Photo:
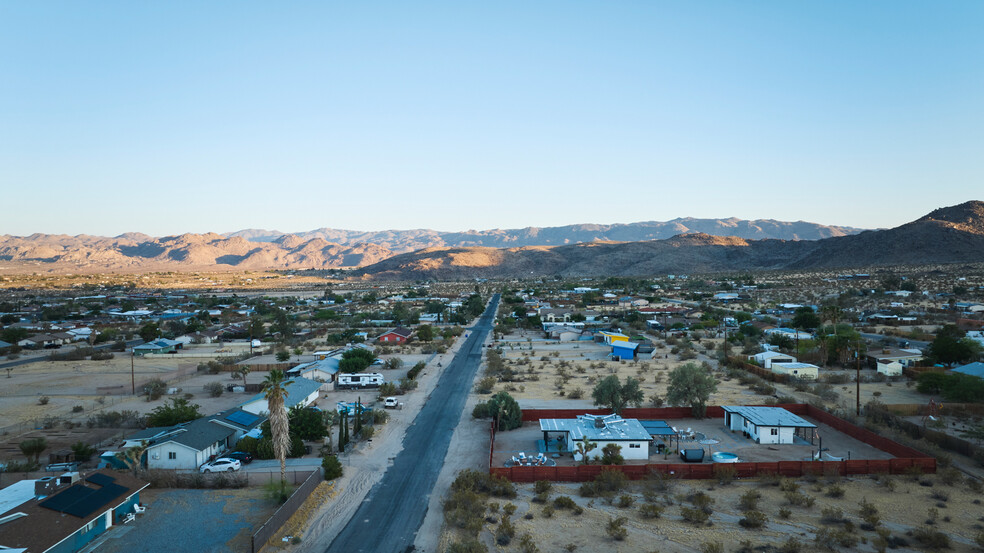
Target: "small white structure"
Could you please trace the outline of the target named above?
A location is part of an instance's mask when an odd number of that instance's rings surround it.
[[[903,366],[901,362],[888,359],[878,359],[876,369],[878,373],[887,376],[900,376],[903,372]]]
[[[755,361],[758,364],[767,369],[771,369],[773,363],[796,363],[797,359],[790,355],[780,353],[776,351],[765,351],[750,357],[750,359]]]
[[[743,432],[760,444],[792,444],[799,428],[810,429],[810,437],[816,425],[782,408],[776,407],[744,406],[723,406],[725,426],[736,432]]]
[[[364,373],[360,374],[339,374],[335,385],[336,389],[350,389],[379,388],[384,382],[384,376],[380,373]]]
[[[575,419],[540,419],[540,427],[544,434],[544,440],[548,441],[550,432],[563,432],[567,451],[576,451],[577,443],[585,438],[598,446],[587,454],[589,458],[600,458],[604,447],[609,444],[615,444],[621,447],[620,453],[625,460],[648,460],[651,435],[637,419],[623,419],[616,415],[580,415]],[[575,459],[580,461],[580,455],[575,454]]]
[[[784,374],[794,378],[809,380],[817,380],[819,373],[819,367],[813,364],[796,362],[777,362],[773,361],[771,364],[771,372],[778,374]]]

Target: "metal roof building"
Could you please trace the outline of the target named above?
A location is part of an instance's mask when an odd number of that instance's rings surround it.
[[[725,426],[736,432],[740,431],[746,436],[761,444],[794,444],[800,429],[807,429],[805,433],[812,443],[814,432],[816,425],[782,408],[776,407],[750,406],[722,406],[724,413]]]

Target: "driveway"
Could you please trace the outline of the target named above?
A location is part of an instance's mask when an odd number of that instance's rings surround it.
[[[499,298],[496,294],[465,342],[441,376],[436,388],[405,435],[403,449],[395,458],[383,477],[373,488],[348,523],[329,545],[326,551],[344,553],[373,552],[385,553],[405,551],[414,542],[427,510],[430,497],[447,454],[452,435],[461,418],[463,408],[482,359],[484,341],[491,328]]]
[[[275,505],[264,498],[262,488],[248,488],[232,490],[144,490],[141,495],[142,501],[147,507],[146,513],[138,516],[134,522],[114,527],[98,538],[83,551],[97,551],[101,553],[132,553],[138,551],[186,551],[200,553],[239,553],[249,550],[251,533],[274,512]]]

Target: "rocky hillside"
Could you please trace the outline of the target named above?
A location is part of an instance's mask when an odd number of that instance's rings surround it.
[[[459,232],[444,232],[427,229],[395,230],[368,232],[324,228],[292,235],[302,239],[319,238],[342,245],[372,243],[400,254],[430,248],[499,247],[511,248],[533,246],[551,246],[603,241],[616,241],[625,242],[667,239],[680,234],[701,233],[719,236],[732,236],[750,239],[814,240],[857,233],[862,230],[849,227],[828,226],[806,222],[787,222],[772,220],[711,219],[679,218],[670,221],[604,225],[596,224],[584,224],[542,228],[536,227]],[[283,232],[248,229],[226,235],[232,237],[242,237],[254,242],[273,242],[283,238]]]
[[[680,219],[665,223],[637,223],[629,225],[581,225],[554,228],[448,233],[427,230],[360,233],[323,229],[314,233],[265,235],[262,231],[243,231],[235,235],[187,234],[157,238],[133,232],[114,237],[50,235],[0,236],[0,272],[83,272],[292,269],[362,267],[359,274],[366,277],[410,279],[427,278],[517,277],[544,274],[579,275],[638,275],[746,270],[851,267],[904,264],[984,262],[984,202],[972,202],[936,210],[924,217],[893,229],[847,234],[855,230],[796,222]],[[815,240],[801,239],[824,232],[831,237]],[[641,234],[655,238],[624,240]],[[691,232],[703,228],[714,232]],[[398,253],[419,246],[414,252]]]
[[[984,262],[984,202],[970,202],[957,206],[937,210],[918,220],[893,229],[863,232],[857,235],[836,237],[816,241],[752,240],[703,234],[686,234],[663,240],[623,243],[602,242],[553,247],[495,249],[487,248],[436,248],[414,253],[398,255],[359,271],[367,277],[408,279],[429,278],[474,278],[519,277],[538,274],[579,275],[615,275],[619,276],[749,270],[857,267],[914,264]]]
[[[0,236],[0,271],[9,273],[32,271],[80,272],[148,271],[213,270],[250,270],[299,268],[355,267],[374,263],[392,256],[392,251],[374,244],[356,244],[344,246],[319,239],[301,240],[288,235],[272,243],[255,243],[240,237],[227,237],[216,234],[188,234],[158,238],[132,233],[112,238],[83,235],[77,236],[35,234],[27,237]]]

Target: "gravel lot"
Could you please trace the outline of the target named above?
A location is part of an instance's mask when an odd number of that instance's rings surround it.
[[[275,505],[264,498],[261,487],[231,490],[143,490],[141,500],[147,507],[146,513],[139,516],[135,522],[113,528],[87,549],[105,553],[130,553],[136,551],[193,551],[201,553],[239,553],[249,550],[251,533],[274,512]]]

